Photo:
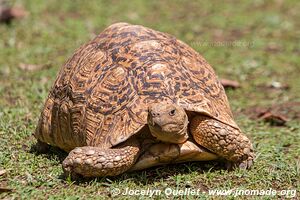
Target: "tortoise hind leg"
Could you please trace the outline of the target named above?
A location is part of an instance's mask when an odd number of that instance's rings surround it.
[[[43,154],[48,152],[50,148],[50,145],[46,143],[39,140],[37,140],[37,143],[33,146],[33,150],[38,151],[36,152],[41,153]]]
[[[135,163],[140,152],[140,146],[138,140],[130,140],[125,144],[119,148],[111,149],[104,149],[100,147],[94,147],[90,146],[78,147],[71,151],[67,157],[63,162],[63,169],[66,175],[74,175],[79,174],[85,177],[115,176],[124,172],[131,168]]]
[[[191,122],[190,127],[191,132],[196,142],[202,146],[219,155],[229,161],[235,163],[233,164],[242,168],[250,168],[253,163],[254,155],[253,149],[252,145],[250,141],[241,131],[209,117],[199,115],[194,117]]]

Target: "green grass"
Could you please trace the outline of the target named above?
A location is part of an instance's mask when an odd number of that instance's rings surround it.
[[[134,0],[129,3],[125,1],[62,1],[16,0],[9,3],[24,6],[30,14],[24,19],[8,24],[0,24],[0,169],[6,169],[6,174],[0,176],[0,188],[12,188],[12,192],[0,193],[0,198],[49,199],[88,199],[114,197],[117,188],[123,192],[126,188],[143,190],[150,189],[158,189],[164,193],[165,188],[180,189],[188,188],[201,190],[200,196],[169,196],[169,198],[198,199],[212,198],[221,200],[223,196],[210,196],[201,193],[213,189],[250,189],[297,190],[298,199],[300,194],[300,128],[299,119],[290,120],[285,127],[273,127],[266,123],[252,120],[242,112],[246,108],[257,105],[264,106],[293,101],[300,101],[300,41],[300,5],[297,0],[291,1],[264,1],[260,0],[250,1],[228,1],[224,4],[220,1],[142,1]],[[160,167],[133,173],[128,173],[112,178],[102,178],[73,182],[62,177],[61,160],[67,155],[53,147],[50,154],[39,155],[29,150],[36,141],[32,135],[35,128],[41,108],[59,69],[76,48],[93,37],[111,23],[123,21],[146,26],[169,33],[186,42],[203,55],[214,68],[220,77],[237,80],[242,84],[240,89],[226,91],[238,124],[253,141],[257,155],[256,162],[250,171],[226,171],[219,163],[190,163]],[[270,90],[260,86],[271,84],[274,80],[289,85],[290,90]],[[25,71],[19,68],[20,63],[42,65],[41,70]],[[254,199],[273,199],[275,196],[253,196]],[[117,195],[113,198],[129,199],[133,196]],[[164,199],[166,195],[155,195],[155,199]],[[243,45],[233,45],[233,42],[244,42]],[[238,196],[245,199],[250,196]],[[150,198],[148,195],[140,198]]]

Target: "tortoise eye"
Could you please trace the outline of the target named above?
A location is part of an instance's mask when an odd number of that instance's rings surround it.
[[[169,114],[171,116],[175,115],[176,111],[175,109],[174,109],[170,111]]]

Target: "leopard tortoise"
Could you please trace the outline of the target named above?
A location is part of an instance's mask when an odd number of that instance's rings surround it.
[[[186,44],[170,35],[163,33],[138,25],[132,25],[125,23],[117,23],[110,26],[93,39],[79,48],[61,69],[45,103],[35,133],[37,140],[37,149],[46,151],[49,145],[56,146],[70,153],[63,162],[64,173],[75,175],[81,175],[86,177],[105,176],[114,176],[127,171],[144,169],[153,166],[169,163],[176,163],[188,161],[201,161],[223,159],[241,168],[248,168],[252,165],[254,157],[253,148],[251,142],[241,131],[233,119],[227,98],[223,88],[211,66],[199,54]]]

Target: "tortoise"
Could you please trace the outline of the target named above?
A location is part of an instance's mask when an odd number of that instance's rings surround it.
[[[37,141],[37,149],[46,151],[50,144],[69,152],[62,164],[65,173],[71,175],[80,175],[86,177],[109,176],[115,176],[127,171],[139,170],[162,164],[223,159],[237,167],[248,168],[253,164],[254,154],[251,142],[235,123],[224,89],[212,68],[203,57],[185,43],[168,34],[138,25],[133,25],[126,23],[116,23],[108,27],[93,39],[79,48],[61,69],[44,105],[35,133]]]

